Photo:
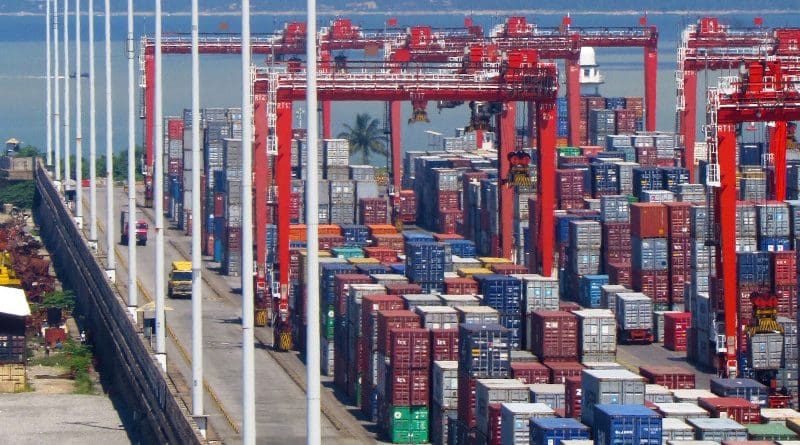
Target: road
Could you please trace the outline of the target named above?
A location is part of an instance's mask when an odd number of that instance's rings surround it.
[[[204,260],[203,307],[204,366],[206,394],[204,403],[211,427],[224,443],[241,442],[242,396],[242,359],[241,306],[240,295],[232,290],[242,287],[239,280],[221,276],[209,268],[216,268],[218,264]],[[271,350],[271,332],[266,328],[257,328],[255,357],[257,442],[265,443],[306,444],[306,402],[304,389],[305,369],[294,353],[279,353]],[[182,374],[186,382],[191,382],[191,301],[187,299],[168,299],[166,320],[168,331],[167,362]],[[375,439],[343,406],[335,402],[330,391],[323,390],[322,443],[341,444],[374,443]],[[137,247],[137,259],[140,305],[155,298],[155,288],[153,216],[151,209],[144,209],[142,214],[149,222],[151,229],[148,245]],[[167,275],[172,261],[189,260],[190,238],[173,228],[166,220],[165,265]],[[119,227],[115,227],[115,249],[117,261],[117,286],[127,299],[127,247],[119,244]],[[119,187],[115,194],[114,224],[119,225],[119,209],[127,203],[126,192]],[[105,221],[105,189],[97,193],[97,209],[101,221]],[[99,254],[105,255],[105,223],[99,225]],[[88,209],[88,188],[85,200]],[[88,224],[84,228],[88,234]]]

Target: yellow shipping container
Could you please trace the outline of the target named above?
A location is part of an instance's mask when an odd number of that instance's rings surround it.
[[[478,257],[479,261],[482,263],[483,267],[489,268],[492,264],[512,264],[512,261],[506,258],[498,257]]]
[[[377,264],[381,262],[376,258],[350,258],[346,260],[351,264],[355,265],[364,264]]]
[[[466,278],[470,278],[474,275],[487,274],[493,274],[492,270],[485,268],[464,268],[458,270],[458,276]]]

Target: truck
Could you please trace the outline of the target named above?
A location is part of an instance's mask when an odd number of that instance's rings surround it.
[[[168,283],[168,294],[169,298],[173,298],[181,296],[191,297],[192,291],[192,261],[173,261]]]
[[[139,246],[146,246],[147,242],[149,228],[147,222],[141,219],[137,220],[135,225],[136,229],[135,230],[136,244]],[[120,243],[127,246],[129,241],[128,224],[129,213],[128,209],[122,209],[120,216],[120,224],[121,238]]]

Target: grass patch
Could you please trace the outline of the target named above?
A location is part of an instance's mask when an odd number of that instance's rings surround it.
[[[52,350],[49,356],[39,357],[31,360],[31,364],[53,367],[58,367],[63,369],[64,373],[68,373],[74,376],[75,394],[94,394],[94,382],[89,372],[91,367],[93,358],[90,348],[69,338],[63,345],[62,350]]]

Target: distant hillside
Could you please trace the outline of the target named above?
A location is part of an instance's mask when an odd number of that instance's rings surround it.
[[[520,0],[495,0],[491,2],[472,0],[317,0],[319,11],[370,11],[379,12],[460,10],[489,11],[511,14],[516,10],[522,9],[531,10],[535,9],[578,12],[583,11],[622,11],[626,10],[660,12],[669,11],[770,11],[783,10],[800,11],[797,0],[771,0],[764,2],[754,2],[750,0],[726,0],[723,7],[718,1],[701,0],[573,0],[570,4],[569,9],[565,9],[563,0],[540,0],[536,2],[527,2]],[[296,11],[304,9],[306,3],[301,0],[251,0],[252,11]],[[0,0],[0,13],[37,13],[44,12],[44,0]],[[216,1],[200,0],[201,11],[210,12],[233,12],[239,10],[241,4],[239,0]],[[163,0],[162,7],[165,12],[189,12],[189,2],[185,0]],[[151,12],[154,8],[154,0],[134,0],[135,10],[142,12]],[[114,11],[124,11],[127,4],[126,0],[111,0],[111,6]],[[95,0],[95,7],[102,10],[103,0]]]

